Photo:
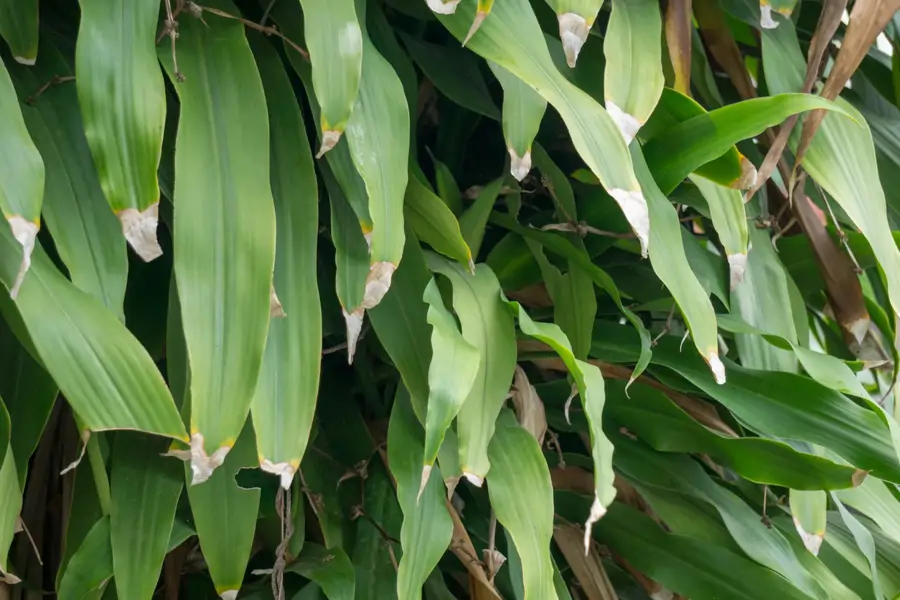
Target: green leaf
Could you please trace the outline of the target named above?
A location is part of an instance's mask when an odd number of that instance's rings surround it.
[[[594,467],[594,499],[586,525],[586,547],[590,534],[591,526],[603,516],[615,497],[616,490],[612,483],[615,477],[612,467],[613,447],[603,430],[602,421],[605,399],[604,381],[599,368],[576,358],[569,341],[557,325],[534,322],[517,302],[507,301],[507,305],[517,317],[522,332],[550,346],[562,359],[576,383],[590,431],[591,451]]]
[[[503,178],[498,178],[487,184],[479,193],[473,204],[468,207],[460,217],[459,224],[462,235],[470,249],[473,259],[477,259],[483,240],[487,223],[503,183]]]
[[[473,276],[456,263],[451,263],[433,254],[427,254],[429,269],[448,277],[453,287],[453,307],[460,321],[463,339],[481,351],[477,374],[471,389],[458,414],[457,421],[460,464],[463,476],[479,487],[492,466],[488,456],[488,445],[494,433],[495,422],[510,388],[516,361],[516,349],[513,318],[502,301],[499,283],[490,268],[483,264],[477,265]]]
[[[329,600],[353,600],[355,593],[355,582],[353,566],[345,552],[339,548],[326,548],[317,544],[307,543],[297,560],[285,570],[297,573],[319,585]]]
[[[79,547],[72,556],[58,585],[58,597],[75,600],[101,599],[104,590],[112,577],[113,569],[113,556],[110,544],[110,520],[109,516],[104,516],[95,523]]]
[[[178,64],[187,79],[178,82],[169,50],[161,45],[159,55],[179,96],[181,107],[175,158],[175,271],[191,371],[191,452],[196,484],[205,480],[229,451],[244,426],[259,373],[268,331],[276,230],[274,208],[270,184],[269,129],[265,112],[257,109],[266,105],[261,81],[241,23],[210,14],[207,23],[191,17],[183,18],[179,29]],[[231,13],[237,12],[228,0],[216,0],[215,5]]]
[[[751,429],[777,438],[807,441],[832,449],[856,467],[871,471],[874,476],[891,481],[900,481],[900,472],[889,429],[879,414],[858,405],[842,395],[806,377],[788,373],[753,370],[734,364],[729,364],[729,385],[718,385],[700,360],[678,350],[678,339],[661,338],[653,352],[653,362],[672,370],[730,410],[734,416]],[[629,345],[624,334],[628,329],[598,322],[592,352],[595,358],[632,361],[638,356],[635,339]]]
[[[440,469],[435,476],[430,476],[431,468],[423,474],[417,457],[422,455],[425,449],[426,434],[416,420],[406,390],[401,388],[396,396],[391,414],[388,436],[388,458],[390,467],[397,484],[397,495],[404,517],[401,532],[401,544],[404,552],[399,564],[397,584],[398,600],[420,600],[422,596],[422,587],[450,543],[453,531],[453,524],[446,509]],[[431,283],[428,289],[436,291],[436,287]]]
[[[178,460],[160,455],[164,450],[157,439],[121,431],[116,437],[112,452],[110,485],[111,497],[111,509],[109,522],[113,572],[118,595],[123,598],[150,599],[154,594],[172,531],[176,508],[184,483]]]
[[[123,4],[112,0],[80,0],[81,14],[76,51],[77,90],[84,123],[85,135],[92,154],[102,188],[110,207],[120,220],[125,237],[137,254],[145,261],[153,260],[162,253],[156,238],[159,192],[157,172],[160,162],[166,112],[165,88],[157,57],[155,39],[160,8],[157,0],[137,0]],[[171,53],[168,43],[163,45],[165,52]],[[189,72],[188,77],[200,76]]]
[[[432,358],[428,375],[429,396],[425,428],[424,456],[422,478],[422,487],[427,483],[430,471],[436,459],[446,431],[470,394],[477,375],[481,358],[480,350],[466,341],[459,330],[454,316],[446,309],[436,282],[433,278],[427,285],[423,299],[428,305],[427,319],[432,328],[431,338]]]
[[[654,271],[675,299],[685,320],[697,350],[707,363],[719,384],[724,384],[726,379],[725,368],[718,355],[718,339],[715,313],[708,296],[691,269],[682,242],[681,226],[675,209],[656,185],[637,144],[632,144],[632,155],[638,177],[646,195],[650,213],[651,230],[650,247],[650,258]]]
[[[887,284],[888,295],[895,314],[900,314],[900,251],[894,242],[886,215],[886,200],[877,174],[876,157],[871,133],[863,117],[845,101],[838,99],[837,104],[842,114],[829,115],[824,119],[803,158],[803,167],[810,175],[839,205],[870,243]],[[766,30],[762,38],[764,56],[767,63],[766,80],[772,91],[792,91],[802,86],[804,65],[796,35],[791,23],[785,23],[776,30]],[[795,150],[800,136],[792,136],[791,147]]]
[[[434,250],[467,266],[472,260],[472,254],[460,230],[460,224],[446,203],[432,192],[429,188],[418,180],[416,176],[411,174],[406,188],[404,214],[419,239],[430,245]]]
[[[0,4],[0,34],[9,46],[16,62],[28,66],[34,65],[38,52],[39,20],[38,0],[3,0]]]
[[[499,65],[540,93],[559,113],[565,123],[577,151],[611,196],[616,200],[644,247],[649,239],[649,222],[646,203],[633,170],[627,148],[613,120],[597,102],[569,81],[555,68],[538,23],[527,0],[508,0],[495,6],[492,14],[468,43],[469,48],[486,59]],[[472,3],[461,3],[453,15],[438,15],[439,19],[457,39],[463,40],[474,17],[475,7]],[[576,34],[564,22],[560,28],[565,39],[582,44],[590,26],[581,15]],[[594,17],[601,3],[597,0],[583,0],[595,6]],[[569,56],[570,67],[575,65],[574,55]]]
[[[845,109],[821,97],[805,94],[781,93],[775,96],[741,101],[683,121],[648,142],[645,149],[645,157],[657,183],[664,194],[669,194],[690,173],[728,151],[736,142],[754,137],[769,127],[778,125],[791,115],[817,109],[834,110],[847,114]],[[733,185],[733,180],[716,182],[726,186]]]
[[[322,343],[321,307],[319,299],[317,278],[318,190],[310,149],[301,112],[282,62],[268,41],[254,34],[251,41],[266,93],[271,135],[271,179],[277,219],[274,288],[283,309],[284,317],[271,319],[263,360],[251,407],[260,463],[263,470],[280,475],[282,487],[288,489],[306,449],[315,409],[319,383]]]
[[[86,427],[94,431],[114,429],[133,429],[180,439],[187,439],[182,423],[163,379],[147,352],[116,317],[93,298],[76,288],[58,272],[42,249],[37,247],[30,276],[23,285],[15,304],[41,360]],[[5,252],[0,252],[0,280],[10,288],[18,272],[17,245],[7,228],[0,228],[0,235]]]
[[[389,474],[380,461],[369,463],[367,470],[367,477],[363,488],[365,519],[358,519],[356,527],[356,536],[351,557],[355,570],[356,600],[376,600],[396,596],[398,572],[393,561],[400,551],[400,545],[386,538],[385,534],[392,537],[398,535],[402,521],[402,515]]]
[[[836,495],[832,492],[832,500],[838,508],[841,518],[855,541],[859,550],[865,557],[869,567],[874,596],[878,600],[885,597],[882,591],[877,569],[876,548],[872,534],[850,511],[846,509]]]
[[[741,192],[735,189],[721,185],[698,175],[694,175],[689,177],[707,201],[714,228],[725,250],[730,272],[730,286],[733,290],[742,282],[747,265],[750,239],[747,223],[747,217]]]
[[[791,489],[789,493],[789,504],[795,527],[807,550],[817,556],[825,535],[827,518],[827,495],[825,491],[817,490],[806,491]]]
[[[363,46],[362,75],[359,85],[359,94],[346,130],[351,157],[365,184],[372,224],[369,246],[370,271],[367,277],[363,307],[369,309],[377,305],[391,285],[392,276],[401,259],[405,240],[403,220],[404,197],[408,180],[410,118],[402,84],[390,64],[376,51],[364,26],[361,33]],[[357,11],[364,15],[365,2],[357,0]],[[334,11],[330,2],[327,11]]]
[[[659,4],[651,0],[613,0],[610,19],[604,41],[604,52],[606,59],[606,67],[604,71],[604,87],[606,108],[617,124],[627,144],[631,142],[640,128],[649,118],[661,96],[665,82],[662,65],[662,27]]]
[[[426,312],[426,304],[421,300],[430,278],[423,253],[413,233],[407,232],[407,239],[402,262],[403,268],[398,271],[389,291],[381,303],[369,312],[373,328],[380,342],[398,371],[405,386],[410,393],[413,408],[420,422],[425,422],[429,394],[428,373],[432,355]]]
[[[900,544],[900,508],[892,491],[884,482],[869,478],[858,487],[851,490],[842,490],[837,495],[841,502],[872,519],[886,535]]]
[[[510,173],[518,181],[522,181],[531,169],[531,149],[547,107],[547,101],[531,87],[502,67],[492,62],[487,62],[503,89],[502,129],[510,158]]]
[[[16,525],[22,506],[22,499],[23,490],[20,486],[14,453],[7,442],[7,447],[0,465],[0,582],[4,581],[14,583],[19,579],[9,573],[8,553],[15,533]],[[0,403],[0,409],[7,433],[9,432],[9,420],[4,407]]]
[[[187,492],[201,548],[217,593],[229,600],[235,598],[241,587],[246,567],[251,554],[260,500],[260,489],[244,489],[238,486],[235,477],[241,469],[252,468],[259,464],[254,452],[255,448],[252,426],[249,419],[242,433],[222,464],[204,483],[188,485]],[[189,482],[193,479],[191,469],[187,464],[184,471]]]
[[[72,76],[72,71],[59,51],[45,40],[41,45],[41,57],[34,67],[12,66],[10,73],[18,91],[25,123],[46,165],[46,180],[41,211],[53,238],[55,247],[67,269],[72,282],[80,289],[96,297],[123,322],[123,306],[128,270],[127,254],[121,226],[111,211],[104,195],[85,137],[76,89],[71,83],[55,86],[29,105],[27,101],[42,85],[56,77]]]
[[[624,381],[608,381],[606,414],[611,421],[625,427],[657,451],[680,453],[707,454],[752,482],[787,487],[797,490],[824,490],[847,488],[858,485],[867,473],[817,455],[800,452],[785,442],[758,437],[731,437],[703,426],[660,391],[640,383],[631,386],[626,398]]]
[[[492,99],[479,68],[477,59],[464,49],[448,46],[441,46],[425,42],[408,35],[401,34],[401,38],[410,55],[425,75],[441,93],[457,104],[473,112],[480,114],[496,121],[500,119],[500,113]]]
[[[553,533],[553,491],[547,464],[535,439],[524,429],[517,424],[511,412],[507,410],[501,413],[489,450],[490,459],[493,466],[488,476],[488,490],[492,507],[500,524],[509,532],[521,561],[524,583],[524,599],[529,600],[554,600],[558,598],[554,586],[553,564],[550,552],[550,545]]]
[[[359,90],[364,58],[364,47],[363,34],[357,16],[354,0],[301,0],[305,37],[312,66],[312,80],[316,96],[321,105],[320,128],[322,136],[318,158],[335,146],[344,130],[355,107]]]
[[[4,141],[0,154],[2,161],[0,168],[0,209],[20,247],[15,253],[22,259],[15,280],[7,283],[11,297],[15,298],[31,265],[31,257],[40,223],[40,215],[45,182],[45,167],[41,156],[31,138],[22,116],[15,90],[6,67],[0,63],[0,109],[6,116],[0,129],[0,136]],[[7,9],[0,9],[1,15]]]

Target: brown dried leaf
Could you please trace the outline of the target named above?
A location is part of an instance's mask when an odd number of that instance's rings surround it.
[[[577,527],[570,524],[562,524],[554,527],[554,540],[571,568],[587,600],[619,600],[605,570],[597,550],[592,547],[587,555],[583,552],[582,538],[584,533]]]
[[[701,36],[711,56],[715,61],[728,76],[742,98],[756,97],[756,92],[739,49],[731,33],[723,11],[715,0],[695,0],[693,4],[694,14],[697,20]]]
[[[665,35],[669,54],[675,77],[673,86],[675,90],[687,96],[691,95],[690,89],[692,40],[692,0],[669,0],[665,15]]]

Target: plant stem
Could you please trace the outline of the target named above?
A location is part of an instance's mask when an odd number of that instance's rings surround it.
[[[111,499],[110,486],[106,468],[100,448],[97,434],[92,434],[87,443],[87,453],[89,462],[94,480],[101,511],[104,516],[109,515],[111,507]]]

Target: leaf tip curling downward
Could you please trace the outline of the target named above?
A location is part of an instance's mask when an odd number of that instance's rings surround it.
[[[10,291],[10,297],[16,299],[25,276],[29,269],[31,264],[31,259],[39,226],[37,223],[27,220],[20,216],[12,216],[7,219],[14,238],[21,245],[23,252],[19,270],[14,283]]]
[[[352,365],[356,347],[361,331],[364,318],[364,308],[358,308],[349,313],[342,309],[346,326],[348,359],[348,363]]]
[[[509,146],[508,151],[511,160],[510,167],[510,173],[517,181],[521,182],[528,174],[532,167],[532,161],[531,152],[527,151],[520,157],[514,148],[510,147]]]
[[[585,18],[575,13],[571,13],[558,14],[559,31],[568,66],[574,69],[580,51],[587,39],[590,28]]]
[[[601,519],[606,514],[607,510],[600,502],[598,498],[595,497],[591,507],[590,514],[585,524],[584,547],[585,555],[588,555],[590,548],[590,544],[592,529],[593,525]]]
[[[125,238],[137,255],[145,262],[150,262],[163,254],[157,238],[158,214],[158,201],[141,212],[134,208],[127,208],[118,212],[117,215],[120,221]]]
[[[274,463],[267,459],[263,459],[260,463],[261,470],[267,473],[279,476],[281,487],[286,490],[290,489],[296,469],[295,466],[287,462]]]
[[[707,361],[717,384],[721,385],[726,382],[726,376],[724,364],[719,357],[717,351],[711,351],[707,357]]]

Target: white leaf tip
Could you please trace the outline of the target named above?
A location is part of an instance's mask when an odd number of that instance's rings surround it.
[[[347,338],[348,364],[352,364],[356,346],[361,332],[364,318],[364,309],[358,308],[349,314],[346,310],[342,310],[344,317],[346,326]]]
[[[471,473],[463,472],[463,477],[473,485],[480,488],[484,482],[484,477]]]
[[[606,110],[618,128],[624,139],[626,146],[630,145],[643,124],[637,118],[629,114],[623,110],[611,100],[605,100]]]
[[[220,598],[223,600],[236,600],[239,590],[228,590],[220,593]]]
[[[590,511],[589,516],[585,524],[584,547],[585,555],[589,554],[592,529],[593,525],[597,522],[606,514],[607,510],[600,502],[599,500],[595,495]]]
[[[806,531],[798,519],[794,516],[793,520],[795,527],[806,549],[817,557],[824,539],[824,534],[812,533]]]
[[[36,57],[29,57],[15,56],[14,59],[17,63],[27,66],[34,66],[36,62]]]
[[[339,141],[342,134],[340,131],[334,130],[326,130],[322,132],[322,136],[320,148],[316,155],[316,159],[320,159],[327,152],[335,147]]]
[[[40,226],[36,222],[29,221],[20,216],[12,216],[7,219],[14,238],[21,245],[23,252],[19,270],[14,283],[10,291],[11,298],[16,299],[25,277],[31,265],[31,258],[35,244],[36,237]]]
[[[520,157],[513,147],[509,147],[508,152],[511,158],[510,171],[511,174],[516,180],[521,182],[528,174],[531,170],[532,166],[532,159],[531,152],[528,150]]]
[[[270,287],[270,318],[283,318],[287,316],[279,299],[277,296],[274,286]]]
[[[650,221],[647,202],[641,190],[628,190],[617,188],[609,189],[610,195],[616,200],[637,237],[641,245],[641,251],[642,257],[647,258],[649,249]]]
[[[211,455],[207,455],[204,446],[204,438],[203,434],[198,432],[191,436],[189,451],[181,451],[177,450],[168,452],[167,455],[185,459],[190,461],[192,473],[192,480],[191,485],[197,485],[207,481],[217,467],[221,466],[231,448],[228,446],[223,446],[219,448]]]
[[[575,13],[571,13],[558,14],[559,31],[568,66],[573,69],[576,65],[578,56],[582,48],[588,37],[589,27],[585,18]]]
[[[748,261],[748,257],[746,253],[740,253],[728,255],[727,259],[730,271],[730,289],[733,290],[742,282],[746,271]]]
[[[117,215],[120,221],[125,238],[137,255],[145,262],[150,262],[163,254],[157,238],[158,216],[158,201],[142,211],[132,208],[127,208],[118,212]]]
[[[421,474],[420,485],[416,499],[417,503],[421,497],[426,487],[430,477],[433,467],[430,465],[424,465]]]
[[[866,316],[855,320],[848,324],[847,325],[847,330],[853,337],[857,343],[861,344],[869,329],[870,319]]]
[[[279,476],[281,487],[286,490],[290,489],[296,469],[291,463],[287,462],[274,463],[267,459],[263,459],[260,463],[261,470],[267,473]]]
[[[721,385],[726,382],[726,376],[724,364],[719,357],[717,351],[711,351],[708,356],[707,361],[717,384]]]
[[[383,261],[374,263],[370,268],[366,280],[364,297],[361,306],[365,309],[370,309],[376,307],[381,301],[390,288],[393,274],[397,266],[389,262]]]
[[[773,29],[778,27],[778,23],[772,18],[772,7],[767,4],[761,4],[760,7],[761,16],[760,19],[760,24],[763,29]]]
[[[455,13],[458,3],[459,5],[460,0],[451,0],[447,2],[443,2],[442,0],[426,0],[427,5],[435,14],[450,15]]]

